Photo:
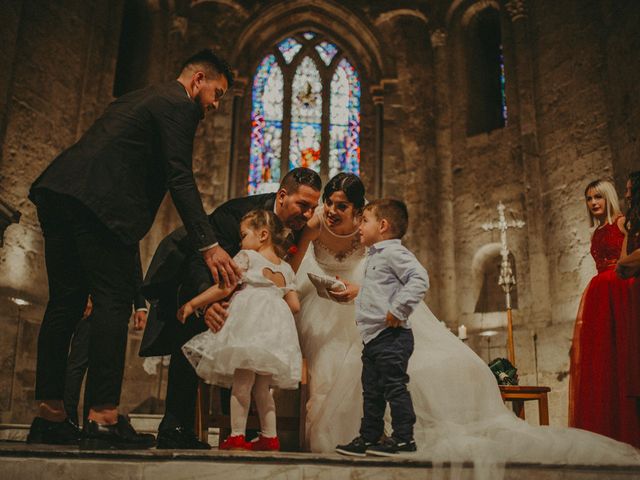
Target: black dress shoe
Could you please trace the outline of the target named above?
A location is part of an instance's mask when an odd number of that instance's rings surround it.
[[[122,449],[146,449],[155,446],[155,439],[154,435],[137,433],[130,423],[127,417],[118,414],[118,423],[111,425],[103,425],[89,419],[85,424],[80,441],[80,449],[87,450]]]
[[[203,450],[212,449],[209,444],[198,439],[193,430],[180,426],[173,429],[163,429],[158,431],[157,448],[160,449],[194,449]]]
[[[32,444],[44,444],[67,445],[78,445],[80,437],[80,429],[67,419],[61,422],[56,422],[47,420],[41,417],[35,417],[31,425],[27,438],[27,443]]]

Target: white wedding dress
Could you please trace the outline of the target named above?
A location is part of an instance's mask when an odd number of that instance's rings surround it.
[[[534,427],[516,417],[503,403],[493,375],[483,360],[439,322],[424,303],[420,303],[411,318],[416,347],[409,363],[410,389],[417,418],[415,437],[418,447],[417,457],[439,463],[473,461],[475,465],[494,465],[509,462],[527,462],[553,464],[615,465],[640,465],[640,453],[631,446],[602,436],[578,429],[553,427]],[[301,310],[296,317],[303,356],[308,360],[310,399],[307,406],[307,441],[312,452],[333,452],[336,444],[348,442],[358,435],[362,409],[361,383],[360,379],[362,342],[355,324],[354,305],[344,305],[319,297],[307,276],[307,272],[337,276],[360,284],[363,271],[363,249],[359,247],[338,257],[317,240],[310,245],[297,274],[297,284],[301,299]]]

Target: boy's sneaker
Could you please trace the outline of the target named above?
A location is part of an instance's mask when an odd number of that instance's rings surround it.
[[[415,452],[417,448],[414,440],[407,442],[401,442],[393,438],[385,438],[383,441],[366,449],[366,453],[377,456],[393,456],[399,453],[404,453]]]
[[[280,451],[280,443],[278,437],[265,437],[261,434],[257,439],[249,443],[251,450],[256,451]]]
[[[247,442],[244,435],[230,435],[217,447],[221,450],[251,450],[250,442]]]
[[[366,441],[365,439],[359,436],[357,437],[348,444],[342,445],[338,445],[335,449],[336,452],[346,455],[362,457],[366,456],[367,450],[372,447],[375,443]]]

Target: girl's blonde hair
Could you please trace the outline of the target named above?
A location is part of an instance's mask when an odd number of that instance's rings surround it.
[[[618,196],[614,186],[608,181],[598,179],[588,184],[584,191],[585,201],[589,191],[593,189],[598,194],[602,195],[606,202],[607,222],[611,224],[615,218],[621,215]],[[587,204],[586,208],[591,221],[591,226],[598,226],[598,221],[592,214]]]
[[[256,209],[249,212],[242,217],[240,223],[247,221],[252,229],[256,229],[265,228],[270,234],[271,240],[277,255],[282,258],[286,255],[290,243],[289,238],[290,231],[284,225],[280,219],[271,211],[263,209]]]

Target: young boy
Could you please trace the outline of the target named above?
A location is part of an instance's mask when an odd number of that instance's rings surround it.
[[[361,422],[360,435],[349,444],[337,446],[336,451],[345,455],[362,456],[369,454],[381,456],[391,456],[400,452],[412,452],[417,450],[413,435],[413,427],[416,419],[408,386],[407,366],[414,347],[413,335],[408,318],[427,290],[429,285],[427,272],[411,252],[402,245],[400,240],[406,232],[408,224],[408,213],[404,202],[391,199],[379,199],[365,206],[359,231],[361,243],[369,248],[363,281],[356,299],[356,322],[363,339],[364,346],[362,356],[363,366],[362,377],[364,415]],[[380,442],[384,428],[384,415],[387,401],[390,405],[393,432],[392,436]]]

